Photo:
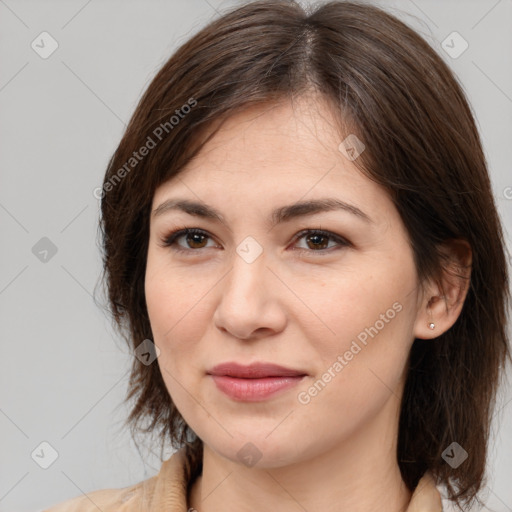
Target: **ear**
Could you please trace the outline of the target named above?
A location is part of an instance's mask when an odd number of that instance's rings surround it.
[[[471,247],[467,241],[462,239],[452,239],[441,244],[440,250],[444,257],[443,268],[439,277],[424,284],[424,291],[418,310],[414,327],[414,337],[422,339],[432,339],[438,337],[452,327],[459,316],[469,288],[471,274],[472,254]],[[433,328],[428,327],[433,324]]]

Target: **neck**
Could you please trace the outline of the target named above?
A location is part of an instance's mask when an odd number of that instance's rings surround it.
[[[192,485],[188,505],[199,512],[265,512],[269,510],[279,510],[283,512],[296,512],[300,510],[331,512],[347,511],[354,512],[367,512],[384,509],[391,512],[406,512],[412,494],[402,480],[396,457],[397,401],[392,398],[385,408],[363,428],[359,427],[354,435],[335,446],[326,446],[312,457],[306,457],[291,465],[274,468],[245,467],[214,452],[205,443],[203,455],[203,472]]]

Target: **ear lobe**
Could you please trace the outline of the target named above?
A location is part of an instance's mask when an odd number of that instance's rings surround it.
[[[442,256],[442,269],[441,274],[435,281],[430,283],[426,288],[423,300],[418,311],[414,328],[414,337],[421,339],[432,339],[438,337],[453,326],[460,314],[469,289],[471,272],[472,254],[471,248],[468,242],[462,239],[454,239],[445,242],[439,249]]]

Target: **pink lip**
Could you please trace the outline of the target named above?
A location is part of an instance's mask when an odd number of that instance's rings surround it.
[[[305,371],[292,369],[271,363],[254,363],[247,366],[241,365],[235,362],[230,362],[217,365],[208,372],[212,377],[218,389],[235,400],[244,401],[261,401],[279,392],[290,388],[296,385],[307,375]]]
[[[252,402],[261,401],[281,391],[291,388],[300,382],[305,376],[276,377],[254,378],[240,378],[225,376],[211,375],[218,389],[235,400]]]

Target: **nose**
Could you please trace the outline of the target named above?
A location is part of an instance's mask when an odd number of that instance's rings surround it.
[[[236,338],[245,340],[256,339],[275,334],[282,331],[286,324],[286,315],[283,300],[285,288],[273,271],[268,268],[264,252],[254,261],[249,263],[236,253],[234,254],[232,268],[221,282],[218,292],[220,296],[213,318],[215,326],[220,330]]]

